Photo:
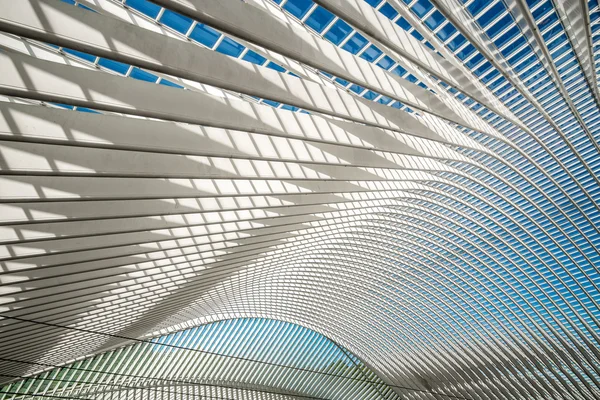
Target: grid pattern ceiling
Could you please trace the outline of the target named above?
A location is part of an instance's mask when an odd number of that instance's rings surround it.
[[[7,382],[43,369],[120,347],[169,327],[235,318],[270,318],[298,324],[330,337],[361,360],[402,399],[594,399],[600,397],[600,89],[600,10],[597,1],[519,0],[278,0],[80,0],[0,0],[0,312],[0,382]]]
[[[284,400],[323,399],[347,399],[352,398],[396,400],[402,398],[349,352],[318,333],[299,326],[279,321],[260,319],[237,319],[216,322],[181,330],[80,360],[4,386],[1,390],[6,394],[5,399],[34,399],[40,396],[51,398],[80,398],[104,400],[151,398],[168,399],[227,399],[280,399]]]

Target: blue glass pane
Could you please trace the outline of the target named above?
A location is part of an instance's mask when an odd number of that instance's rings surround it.
[[[378,94],[374,92],[369,90],[362,96],[368,100],[372,100],[378,96]]]
[[[525,80],[531,76],[532,76],[532,79],[536,80],[536,77],[541,77],[544,73],[543,71],[533,76],[532,75],[536,72],[538,71],[543,67],[539,64],[538,64],[530,68],[525,72],[521,74],[521,79]]]
[[[474,0],[467,8],[468,11],[474,16],[478,15],[477,14],[491,3],[489,0]]]
[[[354,84],[352,84],[349,89],[355,93],[358,94],[362,93],[362,92],[366,89],[361,86]]]
[[[379,10],[379,12],[380,12],[389,19],[393,20],[398,14],[398,13],[390,4],[386,2],[386,4],[382,6]]]
[[[389,56],[385,56],[376,64],[379,66],[384,69],[389,69],[395,62]]]
[[[433,5],[428,1],[430,0],[417,0],[417,1],[411,8],[414,13],[421,18],[422,17],[430,11],[433,7]]]
[[[489,73],[482,78],[482,80],[484,83],[488,83],[489,82],[499,75],[500,73],[499,71],[494,69],[494,70]]]
[[[128,70],[129,69],[129,65],[119,62],[103,58],[100,58],[98,64],[101,66],[119,73],[121,74],[125,74]]]
[[[166,8],[163,14],[160,19],[160,22],[181,33],[186,34],[192,23],[192,20],[189,18],[169,10]]]
[[[300,19],[304,16],[313,4],[313,0],[288,0],[288,2],[284,5],[283,9],[289,12],[296,17]]]
[[[190,35],[190,38],[210,48],[214,46],[221,34],[212,28],[203,24],[198,23]]]
[[[283,105],[282,104],[281,109],[292,111],[294,111],[294,112],[299,110],[299,108],[294,106],[287,105]]]
[[[345,50],[349,51],[350,53],[355,54],[360,50],[366,45],[367,41],[361,34],[357,33],[355,33],[344,45],[342,48]]]
[[[136,67],[134,67],[130,75],[132,78],[149,82],[153,82],[154,84],[158,78],[158,77],[148,72],[142,70]]]
[[[412,27],[412,26],[404,17],[400,17],[396,22],[396,24],[406,31],[410,30]]]
[[[559,74],[563,74],[564,72],[568,70],[574,66],[578,64],[576,59],[572,59],[570,62],[566,63],[559,68],[558,70]]]
[[[379,57],[382,53],[383,52],[376,47],[377,46],[371,45],[361,54],[361,56],[360,57],[370,62],[372,62]]]
[[[286,69],[279,65],[275,63],[270,61],[267,65],[267,67],[281,73],[286,72]]]
[[[438,26],[446,20],[444,16],[438,11],[436,11],[430,15],[424,22],[431,30],[435,30]]]
[[[99,114],[99,112],[95,110],[85,107],[77,107],[77,111],[82,112],[95,114]]]
[[[553,12],[543,19],[537,23],[538,27],[538,28],[541,32],[545,31],[548,27],[555,23],[558,19],[557,14]]]
[[[57,106],[61,108],[73,110],[71,109],[75,108],[71,105],[60,103],[51,102],[50,104]]]
[[[333,44],[338,45],[345,39],[352,30],[352,28],[348,24],[341,20],[337,20],[324,36],[328,40],[332,42]]]
[[[527,42],[525,38],[521,36],[516,40],[506,46],[501,52],[501,54],[505,57],[507,57],[514,51],[526,44]]]
[[[156,18],[161,8],[161,7],[147,0],[126,0],[125,4],[130,7],[137,10],[146,15],[154,19]]]
[[[548,0],[540,6],[535,10],[531,13],[535,20],[536,20],[550,10],[553,9],[552,3]]]
[[[566,43],[567,39],[566,40],[566,36],[564,33],[546,46],[549,48],[547,49],[551,51],[551,52],[558,47]]]
[[[62,48],[64,52],[75,56],[90,62],[94,62],[96,58],[97,57],[90,54],[66,48]]]
[[[472,69],[473,68],[485,57],[479,53],[472,57],[466,64],[467,66]]]
[[[262,102],[273,107],[277,107],[281,104],[280,103],[273,101],[265,99],[264,98]]]
[[[380,96],[382,97],[378,100],[376,101],[382,104],[386,105],[393,101],[391,98],[384,96]]]
[[[455,27],[450,23],[448,23],[438,31],[436,35],[443,41],[445,41],[449,38],[457,31]]]
[[[244,56],[242,58],[243,60],[251,62],[255,64],[261,65],[265,63],[266,62],[266,58],[262,56],[251,50],[248,50]]]
[[[473,71],[477,76],[481,76],[482,75],[486,72],[491,69],[492,66],[491,65],[489,62],[485,62],[484,64],[475,70]]]
[[[551,53],[551,55],[554,61],[556,62],[559,57],[563,54],[569,50],[570,49],[566,46],[561,46]]]
[[[225,37],[216,50],[224,54],[234,57],[238,57],[241,53],[245,47],[242,45],[227,37]]]
[[[474,45],[470,44],[456,54],[461,60],[464,60],[475,51]]]
[[[324,28],[334,19],[334,15],[330,12],[322,7],[317,7],[317,9],[310,15],[306,21],[306,24],[317,32],[321,33]]]
[[[465,43],[466,41],[465,37],[461,34],[458,34],[455,38],[448,42],[447,46],[453,51],[455,51]]]
[[[513,21],[511,15],[506,15],[490,27],[487,31],[488,37],[492,38],[499,33],[508,27]]]
[[[520,34],[520,32],[519,28],[515,26],[507,31],[507,32],[497,38],[494,42],[496,46],[496,47],[501,48],[505,44],[508,42],[518,34]]]
[[[392,72],[398,75],[399,76],[403,76],[406,72],[407,74],[407,70],[405,70],[402,66],[398,65]]]
[[[158,83],[165,86],[166,86],[178,88],[182,88],[184,87],[180,85],[165,79],[160,79],[162,80]]]
[[[411,33],[411,35],[417,39],[417,40],[422,41],[424,38],[421,33],[416,30],[413,30]]]
[[[506,10],[506,9],[502,2],[498,2],[492,7],[488,10],[480,17],[477,20],[480,26],[485,27],[492,21],[498,17],[502,13]]]

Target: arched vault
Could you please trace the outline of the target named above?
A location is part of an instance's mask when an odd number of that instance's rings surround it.
[[[48,398],[97,396],[157,398],[177,392],[177,397],[212,396],[214,382],[222,398],[424,399],[512,399],[592,400],[600,398],[600,95],[599,87],[600,15],[598,0],[0,0],[0,368],[1,400],[24,397]],[[194,364],[152,348],[161,340],[178,340],[196,329],[216,329],[240,323],[257,331],[220,330],[218,352],[240,351],[288,365],[305,363],[320,374],[251,367],[242,359],[178,374]],[[42,380],[62,376],[67,364],[98,367],[123,351],[140,351],[121,363],[122,372],[152,366],[153,372],[118,384],[137,389],[118,388],[99,372],[76,374],[82,381],[68,388]],[[310,335],[333,352],[317,353]],[[282,329],[271,342],[255,335]],[[256,337],[257,346],[241,345],[248,337]],[[336,352],[340,358],[320,359]]]

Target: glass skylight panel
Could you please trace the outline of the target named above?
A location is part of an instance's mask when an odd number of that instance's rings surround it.
[[[345,44],[341,48],[353,54],[357,54],[360,50],[364,48],[368,42],[362,35],[357,32],[355,32],[349,39],[345,41]]]
[[[223,54],[246,61],[261,65],[265,64],[266,58],[247,48],[243,45],[232,39],[223,35],[211,27],[193,20],[171,10],[165,9],[146,0],[127,0],[123,4],[134,9],[144,15],[151,18],[184,36]],[[126,65],[115,61],[99,58],[98,64],[118,73],[151,82],[156,82],[148,72],[134,71],[130,68],[125,69]],[[298,77],[272,61],[271,61],[266,66],[272,69]],[[180,85],[158,77],[158,83],[168,86],[179,88],[184,88]],[[268,101],[263,104],[282,106],[279,102]],[[287,106],[286,110],[297,110],[297,107]],[[243,94],[242,98],[253,98]]]
[[[66,48],[63,48],[63,51],[74,56],[85,60],[94,63],[97,57],[90,54],[89,54],[75,50]]]
[[[329,40],[331,42],[336,45],[338,45],[348,37],[352,31],[352,29],[347,23],[340,19],[337,20],[331,27],[324,35],[325,39]]]
[[[135,79],[141,80],[149,82],[156,83],[158,77],[146,71],[140,69],[136,67],[135,67],[130,71],[130,76]]]
[[[313,13],[307,18],[305,23],[311,28],[317,32],[320,33],[334,20],[335,16],[329,11],[322,7],[317,7]]]
[[[374,100],[378,95],[378,94],[372,91],[369,90],[362,96],[368,100]]]
[[[161,7],[147,0],[125,0],[125,5],[126,5],[154,19],[156,18],[161,10]]]
[[[212,28],[206,25],[199,23],[198,22],[190,34],[190,38],[200,43],[209,48],[213,48],[221,36],[221,34]]]
[[[234,40],[227,37],[224,37],[220,44],[217,46],[216,51],[235,58],[239,57],[246,46],[244,46]]]
[[[248,50],[242,58],[246,61],[248,61],[258,65],[263,65],[267,60],[266,58],[255,52],[251,50]]]
[[[297,18],[328,40],[353,54],[360,56],[368,61],[378,63],[380,55],[374,58],[371,56],[371,52],[379,50],[373,46],[368,46],[368,41],[361,35],[357,31],[352,34],[353,30],[346,22],[338,18],[327,18],[327,27],[325,31],[321,31],[323,23],[312,26],[315,22],[309,23],[314,15],[318,18],[322,18],[321,15],[329,16],[331,13],[323,8],[315,4],[312,6],[302,3],[302,7],[310,10],[301,17],[296,16],[286,8],[287,3],[284,3],[282,10],[290,12],[293,17]],[[392,12],[393,8],[387,2],[379,0],[375,2],[368,2],[379,10],[383,10],[385,16],[392,17],[398,17],[397,13]],[[434,51],[433,47],[429,42],[424,43]],[[412,34],[417,36],[421,35],[413,29]],[[348,84],[342,84],[339,79],[335,80],[344,87]],[[429,89],[421,81],[420,85],[424,88]],[[419,40],[424,39],[420,36]]]
[[[507,44],[514,37],[513,41],[507,48],[506,46],[501,50],[505,56],[513,55],[514,59],[510,60],[514,63],[524,58],[522,56],[515,52],[521,46],[523,55],[527,54],[522,46],[523,46],[525,42],[523,38],[517,35],[518,29],[516,26],[512,31],[515,35],[508,34],[504,34],[500,36]],[[485,12],[495,7],[500,9],[500,6],[483,2],[473,1],[468,7],[469,11],[476,15],[479,14],[485,15]],[[475,50],[470,44],[465,48],[460,50],[457,55],[460,59],[469,61],[469,56],[473,55]],[[548,15],[548,9],[543,12],[539,12],[535,15]],[[492,32],[497,33],[497,28],[492,25]],[[497,41],[496,45],[504,45],[504,43]],[[531,59],[528,58],[524,60],[531,64]],[[471,62],[471,67],[476,67],[475,64]],[[493,86],[498,86],[498,81],[496,81]],[[526,64],[521,63],[520,67],[522,68]],[[502,21],[503,25],[507,23],[507,21]],[[455,51],[451,44],[450,48]],[[484,17],[484,23],[486,20]],[[504,29],[508,29],[505,26]]]
[[[378,8],[378,11],[388,18],[388,19],[393,20],[397,17],[399,13],[395,10],[393,6],[392,6],[387,2],[385,2],[382,6]]]
[[[382,56],[377,63],[378,66],[386,70],[389,70],[395,63],[393,59],[386,55]]]
[[[278,72],[285,72],[286,70],[284,68],[277,64],[271,61],[266,65],[268,69],[269,68],[274,70]]]
[[[313,0],[288,0],[282,8],[299,19],[302,19],[311,8],[313,4]]]
[[[186,34],[190,28],[192,24],[192,20],[189,18],[182,15],[169,10],[165,9],[160,18],[159,22],[168,26],[182,34]]]
[[[413,12],[419,17],[421,18],[423,17],[433,9],[433,6],[429,0],[416,0],[415,2],[411,3],[410,7]]]
[[[434,31],[446,21],[445,17],[438,11],[436,10],[424,20],[425,24],[433,31]],[[446,35],[450,35],[447,32]]]
[[[100,58],[98,62],[98,65],[105,68],[123,75],[127,74],[131,66],[120,62],[104,58]]]
[[[377,59],[382,55],[382,51],[373,45],[370,45],[366,50],[361,53],[360,57],[364,59],[369,62],[373,62]]]

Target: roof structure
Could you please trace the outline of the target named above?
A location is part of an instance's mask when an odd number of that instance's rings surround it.
[[[0,386],[0,399],[212,399],[593,399],[600,398],[600,11],[597,0],[39,0],[0,0]]]
[[[216,322],[190,328],[181,327],[169,334],[147,338],[136,343],[90,357],[56,368],[50,368],[41,374],[18,380],[1,388],[8,398],[36,398],[28,394],[34,392],[43,397],[55,398],[102,399],[135,399],[139,398],[180,399],[280,399],[285,400],[362,398],[367,399],[401,399],[399,395],[353,355],[322,335],[299,326],[279,321],[260,319],[236,319]],[[399,387],[395,390],[407,390]]]

